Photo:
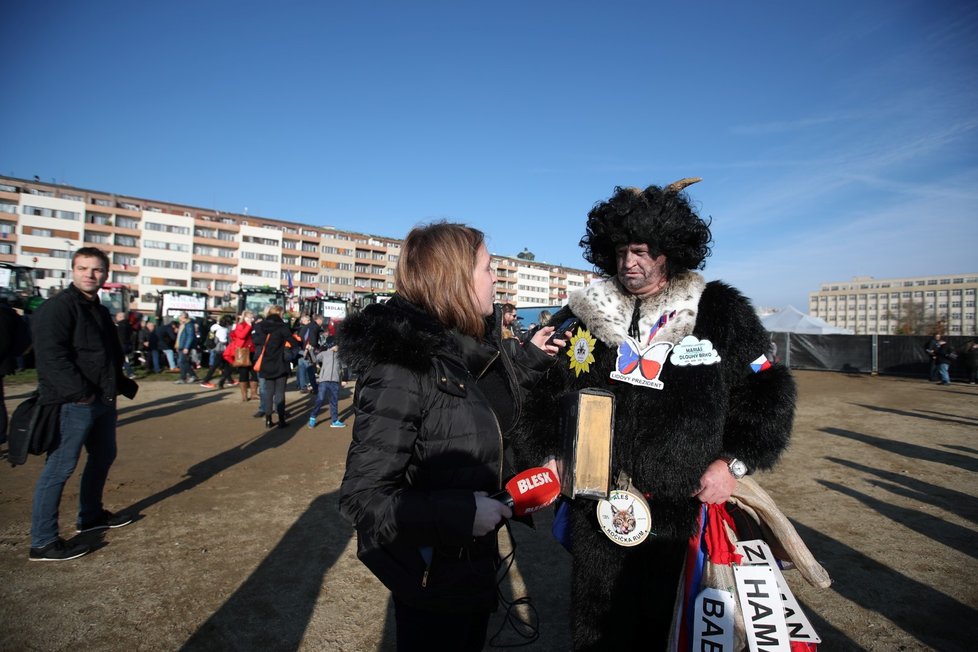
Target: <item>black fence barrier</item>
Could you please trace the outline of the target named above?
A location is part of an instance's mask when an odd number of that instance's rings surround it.
[[[839,371],[849,373],[866,373],[927,378],[930,373],[930,357],[924,348],[931,338],[924,336],[873,335],[820,335],[785,333],[770,333],[778,360],[795,369]],[[963,380],[968,377],[962,354],[966,343],[974,338],[957,336],[944,338],[959,355],[950,368],[951,379]]]

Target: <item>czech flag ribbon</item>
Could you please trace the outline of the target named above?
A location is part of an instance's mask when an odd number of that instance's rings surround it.
[[[770,361],[768,360],[766,356],[763,354],[749,364],[754,373],[758,373],[765,370],[770,368],[772,366]]]

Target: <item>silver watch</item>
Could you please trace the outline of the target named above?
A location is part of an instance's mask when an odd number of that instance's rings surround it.
[[[727,463],[730,473],[738,480],[742,478],[748,474],[748,468],[745,462],[733,457],[724,457],[723,460]]]

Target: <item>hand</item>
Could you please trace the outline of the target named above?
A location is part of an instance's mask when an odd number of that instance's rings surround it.
[[[727,502],[736,487],[737,480],[730,472],[727,462],[719,459],[710,464],[700,479],[699,485],[700,489],[694,494],[701,502],[711,504],[721,504]]]
[[[76,404],[90,404],[94,402],[95,398],[95,394],[91,394],[84,399],[77,401],[76,400]]]
[[[559,483],[562,476],[563,466],[562,462],[553,456],[549,456],[541,466],[550,470],[554,473],[556,479]]]
[[[565,339],[556,339],[551,343],[547,345],[547,340],[554,331],[554,327],[548,326],[540,329],[534,334],[530,341],[534,346],[553,358],[567,343],[572,335],[570,331],[565,332]]]
[[[509,507],[499,501],[488,497],[487,492],[474,492],[476,504],[476,511],[473,524],[472,531],[473,536],[478,537],[492,532],[503,519],[512,517],[512,512]]]

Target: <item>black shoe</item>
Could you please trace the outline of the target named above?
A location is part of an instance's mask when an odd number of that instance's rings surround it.
[[[270,429],[273,425],[272,417],[269,415],[265,417],[265,426]]]
[[[104,509],[101,516],[89,523],[84,524],[78,523],[76,530],[78,533],[82,533],[97,530],[122,527],[132,523],[134,517],[122,514],[114,514]]]
[[[265,415],[264,411],[260,409],[252,416],[255,418],[260,418],[264,416],[266,416]]]
[[[287,422],[284,418],[280,418],[277,425],[279,429],[286,428],[287,426]]]
[[[70,544],[60,537],[55,541],[40,548],[31,548],[29,554],[29,561],[63,561],[77,558],[86,554],[91,551],[90,546],[83,544]]]

